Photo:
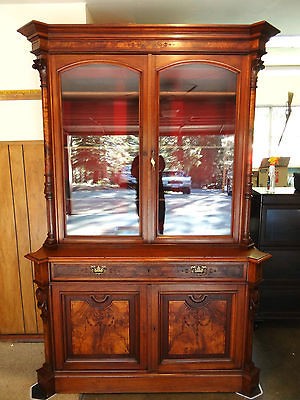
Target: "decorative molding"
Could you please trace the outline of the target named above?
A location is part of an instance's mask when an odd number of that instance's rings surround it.
[[[264,69],[265,68],[263,60],[261,60],[261,56],[264,54],[260,54],[262,55],[258,57],[254,59],[253,58],[252,66],[251,85],[251,89],[253,89],[255,90],[257,86],[257,80],[258,72]]]
[[[43,58],[37,58],[36,60],[35,58],[32,68],[39,71],[40,77],[41,87],[46,87],[47,85],[47,73],[46,60]]]
[[[41,90],[39,89],[31,89],[27,90],[0,90],[0,100],[41,100]]]
[[[42,288],[38,287],[36,290],[36,294],[37,304],[38,308],[41,310],[41,314],[40,315],[43,321],[46,322],[48,319],[48,297],[47,288]]]

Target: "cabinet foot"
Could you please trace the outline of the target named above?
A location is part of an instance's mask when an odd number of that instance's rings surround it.
[[[246,399],[251,400],[255,399],[263,395],[263,391],[261,386],[262,385],[258,384],[250,395],[248,396],[242,393],[236,392],[236,394]]]
[[[47,396],[39,384],[38,382],[30,387],[30,400],[44,400],[48,399],[54,395]]]

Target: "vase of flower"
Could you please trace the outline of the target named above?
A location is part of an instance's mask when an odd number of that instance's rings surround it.
[[[269,161],[268,180],[267,187],[267,191],[270,193],[275,193],[276,175],[276,164],[278,164],[279,157],[270,157],[268,161]]]
[[[276,172],[275,165],[271,165],[269,166],[268,175],[268,184],[267,188],[269,193],[275,193],[275,178]]]

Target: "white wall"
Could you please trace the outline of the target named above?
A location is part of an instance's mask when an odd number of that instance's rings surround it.
[[[288,92],[294,93],[292,105],[300,105],[300,66],[296,67],[291,66],[283,69],[267,68],[259,73],[257,85],[257,92],[256,101],[257,105],[285,106],[288,96]]]
[[[19,28],[32,20],[37,20],[48,23],[86,23],[85,7],[85,3],[56,3],[54,4],[36,4],[0,5],[0,26],[1,48],[0,79],[0,90],[38,89],[40,85],[39,75],[37,71],[31,68],[35,56],[30,53],[31,47],[31,43],[23,36],[17,32]],[[0,101],[0,141],[23,140],[38,140],[43,139],[42,124],[41,102],[34,100],[11,100],[9,101]]]
[[[257,105],[265,105],[284,106],[287,100],[288,92],[294,92],[293,105],[300,105],[300,37],[289,37],[285,38],[281,37],[273,37],[267,46],[267,54],[263,57],[265,69],[259,72],[257,86],[257,94],[256,99]]]

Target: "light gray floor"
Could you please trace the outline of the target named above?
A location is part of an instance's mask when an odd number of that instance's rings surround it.
[[[44,352],[42,343],[21,343],[1,342],[0,340],[0,400],[26,400],[30,399],[30,386],[36,383],[36,369],[40,368],[44,361]],[[60,394],[52,397],[53,400],[79,400],[79,395],[77,394],[65,395]]]
[[[261,368],[261,383],[264,393],[257,399],[262,400],[300,400],[300,321],[274,321],[261,323],[255,331],[254,340],[254,363]],[[44,356],[42,343],[22,343],[0,342],[0,400],[30,400],[29,391],[30,386],[36,382],[36,375],[35,370],[42,366]],[[225,393],[173,394],[168,393],[164,394],[116,394],[112,395],[104,394],[57,394],[50,399],[57,400],[236,400],[244,398],[232,393]]]

